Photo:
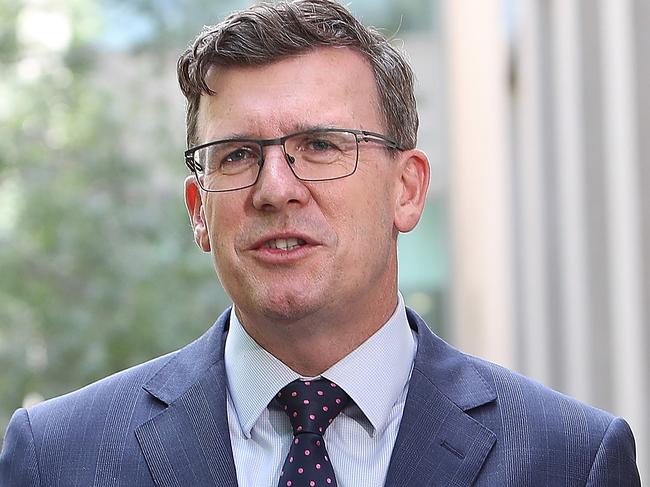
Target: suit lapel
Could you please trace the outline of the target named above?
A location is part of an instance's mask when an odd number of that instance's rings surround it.
[[[413,485],[422,486],[471,485],[486,459],[496,440],[495,434],[465,412],[493,401],[497,397],[494,391],[462,353],[450,347],[430,332],[424,322],[413,311],[407,310],[409,321],[418,334],[418,349],[399,432],[393,451],[386,482],[386,487]]]
[[[179,351],[143,388],[168,407],[136,429],[135,433],[156,486],[183,486],[187,485],[216,486],[236,485],[237,481],[228,427],[226,401],[227,382],[223,357],[223,350],[229,315],[229,310],[223,314],[209,331],[196,341]]]

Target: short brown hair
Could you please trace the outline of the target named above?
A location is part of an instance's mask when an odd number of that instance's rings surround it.
[[[319,47],[349,47],[362,54],[372,66],[379,95],[380,107],[389,136],[395,139],[404,148],[414,148],[416,144],[418,119],[413,87],[413,72],[404,58],[381,33],[360,23],[345,7],[332,0],[297,0],[292,2],[262,3],[234,13],[216,25],[206,27],[178,59],[177,72],[181,89],[187,100],[186,118],[188,147],[197,143],[197,123],[200,98],[202,94],[214,95],[205,80],[209,68],[214,66],[263,65]]]

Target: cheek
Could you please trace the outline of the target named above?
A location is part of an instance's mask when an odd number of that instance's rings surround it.
[[[368,252],[377,252],[382,253],[382,248],[390,243],[394,223],[390,198],[386,187],[381,187],[369,192],[367,187],[358,189],[352,193],[353,197],[344,208],[338,208],[334,215],[335,228],[340,231],[339,237],[347,241],[349,248],[343,250],[354,255],[358,259],[365,260],[369,258]]]
[[[221,255],[227,255],[235,249],[233,243],[236,237],[241,231],[240,227],[243,219],[237,213],[236,209],[233,205],[219,204],[214,204],[207,207],[205,213],[211,246],[214,253]]]
[[[358,188],[354,194],[355,216],[358,222],[364,223],[373,234],[379,233],[383,234],[392,231],[394,206],[394,186],[392,183],[391,175],[383,171],[378,167],[371,167],[364,176],[363,181],[363,187]]]

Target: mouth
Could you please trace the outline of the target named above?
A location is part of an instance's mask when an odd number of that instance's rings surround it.
[[[274,234],[267,235],[257,241],[250,247],[251,255],[262,263],[274,265],[279,264],[292,264],[314,255],[314,252],[321,247],[320,243],[305,234],[290,232],[283,232]]]
[[[287,251],[295,249],[303,246],[307,244],[307,242],[300,238],[277,238],[266,241],[262,246],[262,248],[270,249],[274,249]]]

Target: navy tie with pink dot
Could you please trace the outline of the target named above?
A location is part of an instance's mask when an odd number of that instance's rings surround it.
[[[287,385],[277,394],[276,399],[291,421],[294,437],[280,476],[278,487],[331,487],[337,485],[333,469],[324,442],[323,433],[350,400],[349,396],[333,382],[324,379],[309,381],[296,380]]]

